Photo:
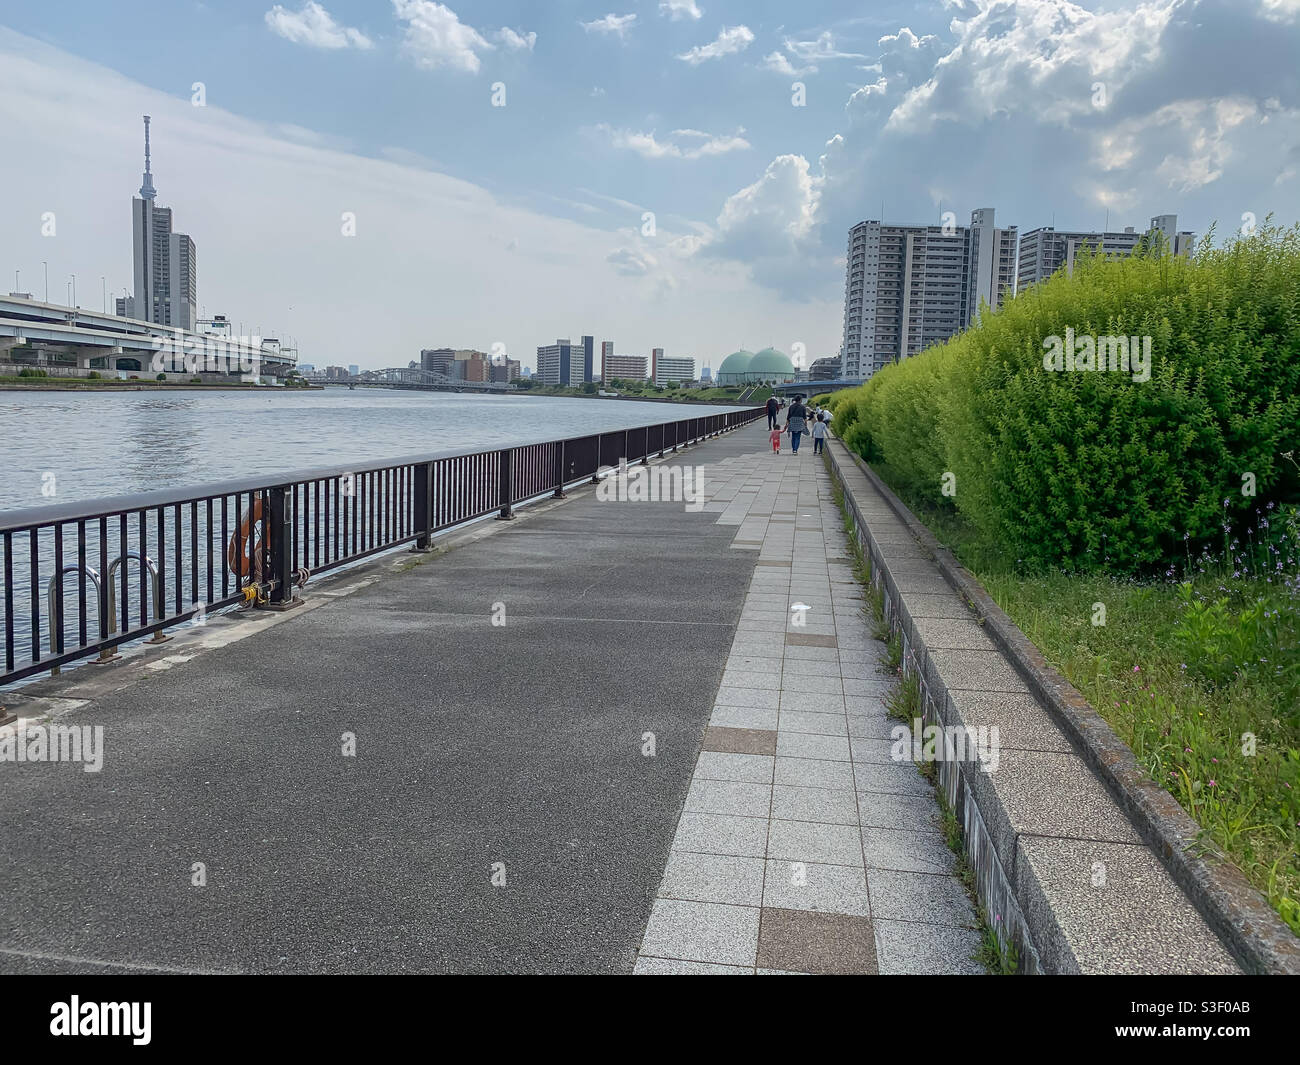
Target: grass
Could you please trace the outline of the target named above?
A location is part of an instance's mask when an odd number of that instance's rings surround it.
[[[980,581],[1000,607],[1118,733],[1154,781],[1165,787],[1202,828],[1202,847],[1228,855],[1292,929],[1300,935],[1300,592],[1295,575],[1297,553],[1227,544],[1221,560],[1189,558],[1181,573],[1145,580],[1120,579],[1104,574],[1030,570],[982,539],[948,505],[902,495],[909,506]],[[888,483],[891,471],[879,465],[877,470]]]

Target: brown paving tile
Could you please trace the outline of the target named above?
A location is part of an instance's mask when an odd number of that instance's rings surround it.
[[[758,968],[821,974],[876,974],[878,970],[873,929],[869,918],[820,912],[763,907],[761,911],[757,961]]]
[[[786,645],[833,647],[838,647],[837,638],[831,635],[799,633],[787,633],[785,640]]]
[[[702,750],[715,752],[774,756],[776,749],[776,731],[772,730],[710,726],[706,730],[702,745]]]

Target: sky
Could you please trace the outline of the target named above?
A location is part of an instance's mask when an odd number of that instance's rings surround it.
[[[633,355],[658,347],[715,368],[728,351],[774,345],[806,364],[840,347],[847,228],[864,218],[939,223],[943,212],[995,207],[998,225],[1084,229],[1145,227],[1152,214],[1177,213],[1180,228],[1229,235],[1253,218],[1295,222],[1300,206],[1300,0],[854,0],[635,0],[481,0],[287,0],[113,0],[0,1],[0,271],[0,285],[34,293],[64,303],[74,273],[78,305],[95,309],[131,285],[131,205],[143,172],[142,114],[150,114],[156,199],[196,241],[200,314],[226,314],[241,333],[293,339],[304,363],[402,367],[427,346],[502,350],[532,366],[537,345],[589,333]]]

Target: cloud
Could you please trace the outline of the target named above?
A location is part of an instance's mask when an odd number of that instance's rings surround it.
[[[779,51],[773,51],[764,58],[763,64],[765,68],[776,72],[785,76],[796,77],[809,73],[816,72],[816,67],[812,66],[805,68],[797,68],[793,66],[786,55]]]
[[[724,154],[731,151],[747,149],[752,145],[741,135],[745,130],[739,129],[734,135],[716,136],[699,130],[687,129],[673,130],[669,137],[676,139],[659,141],[653,131],[648,133],[614,128],[602,123],[597,126],[597,130],[607,135],[612,146],[633,151],[648,159],[674,158],[681,159],[693,159]],[[681,140],[688,143],[674,143]]]
[[[698,20],[702,17],[703,11],[693,0],[661,0],[659,7],[660,14],[668,17],[673,21],[678,21],[684,19]],[[1278,0],[1278,2],[1286,2],[1286,0]]]
[[[645,252],[624,247],[612,252],[606,256],[606,261],[613,265],[616,273],[621,276],[634,277],[641,277],[650,275],[657,266],[657,261],[653,256]]]
[[[271,30],[291,42],[317,48],[334,50],[353,47],[363,50],[373,48],[373,42],[358,29],[340,26],[326,10],[313,0],[309,0],[298,12],[290,11],[278,4],[265,13],[264,20]]]
[[[734,27],[724,27],[714,41],[707,45],[693,47],[688,52],[678,55],[678,58],[692,65],[697,65],[708,60],[719,58],[742,51],[748,47],[755,39],[754,34],[744,24]]]
[[[422,69],[448,68],[468,73],[477,73],[481,66],[479,52],[491,50],[493,46],[475,29],[461,22],[457,14],[449,8],[432,0],[393,0],[395,16],[406,24],[402,49]]]
[[[508,50],[533,50],[537,37],[537,32],[520,32],[507,27],[497,30],[497,37]]]
[[[596,33],[617,36],[620,40],[625,39],[637,20],[636,14],[631,14],[620,16],[611,13],[590,22],[579,22],[587,34]]]
[[[1054,222],[1061,228],[1141,227],[1153,213],[1177,212],[1180,227],[1202,231],[1215,219],[1234,221],[1246,209],[1261,217],[1273,210],[1294,217],[1294,181],[1300,169],[1300,87],[1292,60],[1300,51],[1300,0],[1141,0],[1093,11],[1066,0],[947,0],[953,19],[944,34],[917,34],[907,27],[883,36],[859,67],[867,75],[847,100],[842,123],[817,160],[779,156],[758,181],[727,198],[714,233],[697,254],[744,264],[754,279],[792,299],[807,291],[805,273],[842,254],[847,228],[868,216],[901,221],[938,220],[940,203],[962,217],[976,206],[995,206],[998,222],[1025,230]],[[765,66],[787,75],[801,64],[848,56],[823,34],[767,56]]]

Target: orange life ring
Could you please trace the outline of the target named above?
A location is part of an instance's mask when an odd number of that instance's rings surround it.
[[[261,497],[256,497],[250,510],[243,518],[239,530],[231,535],[226,554],[228,566],[240,579],[251,577],[254,583],[260,583],[262,576],[262,538],[261,529],[253,530],[262,522],[263,506]]]

